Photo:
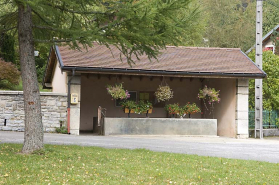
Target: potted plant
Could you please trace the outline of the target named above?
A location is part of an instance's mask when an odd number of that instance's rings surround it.
[[[171,117],[174,118],[176,114],[177,115],[180,111],[180,108],[178,103],[173,103],[175,104],[167,104],[165,107],[166,110]]]
[[[128,113],[128,117],[130,117],[130,113],[134,113],[141,114],[143,113],[147,115],[145,116],[148,117],[148,114],[151,113],[152,113],[152,107],[153,109],[152,103],[151,103],[148,101],[144,101],[142,100],[137,103],[134,101],[127,100],[123,102],[122,101],[121,105],[125,113]]]
[[[122,102],[121,101],[121,105],[125,113],[135,113],[135,108],[136,110],[137,105],[135,101],[127,100]]]
[[[114,86],[110,85],[107,85],[107,89],[106,87],[108,94],[110,94],[112,96],[112,100],[115,99],[126,99],[130,98],[130,95],[128,91],[126,90],[124,90],[122,83],[118,83],[120,84],[115,84]]]
[[[157,97],[158,102],[162,101],[166,101],[172,98],[173,98],[173,92],[168,85],[159,85],[159,86],[156,92],[155,93],[156,99]]]
[[[189,118],[191,118],[191,115],[197,113],[201,112],[200,108],[194,103],[192,104],[191,105],[189,101],[184,107],[183,105],[182,111],[183,111],[185,115],[184,116],[188,114],[189,114]]]
[[[199,90],[198,97],[199,99],[203,100],[206,110],[209,110],[209,114],[213,113],[214,105],[215,103],[219,103],[221,99],[219,97],[220,90],[218,90],[218,91],[213,88],[210,88],[205,85],[205,87],[204,88]],[[213,117],[214,119],[214,114]],[[208,107],[207,105],[208,103]]]
[[[148,114],[151,113],[152,113],[152,107],[153,109],[152,103],[151,103],[148,101],[140,100],[137,105],[136,110],[135,108],[135,113],[139,114],[143,113],[147,115],[145,116],[148,117]]]

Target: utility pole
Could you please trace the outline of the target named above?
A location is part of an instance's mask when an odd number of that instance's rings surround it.
[[[263,119],[262,112],[263,114],[262,99],[262,79],[256,79],[255,82],[255,138],[260,137],[258,138],[263,139]],[[261,70],[262,68],[262,10],[263,0],[257,0],[256,20],[256,57],[255,55],[256,60],[256,64]]]

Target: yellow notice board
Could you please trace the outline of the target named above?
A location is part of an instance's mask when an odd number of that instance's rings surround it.
[[[78,94],[76,93],[72,93],[71,96],[71,104],[78,104]]]

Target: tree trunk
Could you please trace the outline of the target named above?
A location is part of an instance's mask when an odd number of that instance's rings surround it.
[[[24,99],[25,121],[25,125],[24,142],[22,150],[22,153],[31,153],[37,150],[43,149],[43,128],[41,112],[40,94],[38,84],[36,70],[34,52],[34,42],[32,30],[32,24],[31,9],[28,5],[24,5],[20,3],[18,6],[19,17],[18,20],[18,33],[19,47],[20,59],[21,73],[23,84]]]

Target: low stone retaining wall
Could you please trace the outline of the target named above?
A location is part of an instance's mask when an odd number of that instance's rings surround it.
[[[23,91],[0,91],[0,130],[13,131],[24,131],[24,122],[25,116],[24,112]],[[51,132],[55,131],[55,128],[60,127],[61,123],[65,125],[67,117],[66,110],[67,112],[67,94],[56,93],[48,92],[41,92],[41,101],[42,119],[44,127],[44,132]]]
[[[275,136],[279,136],[279,129],[263,129],[263,135],[264,137]],[[255,130],[253,129],[254,130],[249,130],[249,137],[254,138],[255,136],[254,137]]]
[[[104,134],[107,135],[204,135],[217,136],[217,119],[185,119],[163,118],[105,118],[104,127]]]

